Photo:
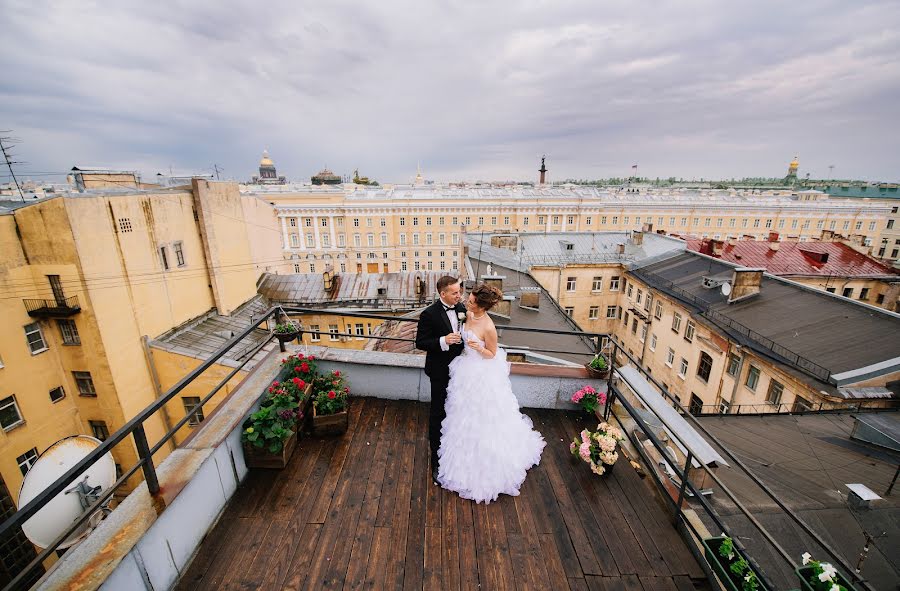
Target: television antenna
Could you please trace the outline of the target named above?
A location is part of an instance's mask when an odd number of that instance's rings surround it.
[[[46,548],[75,522],[105,491],[112,487],[116,480],[116,467],[111,453],[107,453],[82,473],[81,480],[68,489],[60,492],[22,525],[23,531],[30,541],[41,548]],[[62,439],[49,447],[38,459],[25,476],[19,492],[19,506],[26,505],[103,443],[96,438],[84,435],[77,435]],[[57,548],[62,549],[67,548],[79,542],[112,510],[105,504],[101,508],[66,538]]]

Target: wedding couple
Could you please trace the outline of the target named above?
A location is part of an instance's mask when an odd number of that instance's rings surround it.
[[[496,500],[499,494],[517,495],[529,468],[538,464],[545,442],[528,417],[520,413],[518,402],[511,388],[505,351],[499,348],[496,327],[487,312],[503,297],[499,289],[483,284],[476,286],[469,295],[465,306],[461,304],[462,286],[458,278],[444,275],[436,284],[440,299],[420,313],[415,347],[426,352],[425,372],[431,381],[431,398],[429,423],[432,475],[434,483],[457,493],[463,498],[486,503]]]

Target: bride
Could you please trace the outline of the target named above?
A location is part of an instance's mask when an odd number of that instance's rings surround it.
[[[505,351],[499,348],[496,328],[487,313],[503,296],[499,289],[482,284],[474,288],[467,300],[467,317],[462,334],[465,345],[464,353],[451,362],[446,404],[446,416],[441,425],[441,441],[438,453],[439,460],[438,481],[444,488],[456,492],[463,498],[486,503],[496,500],[499,494],[517,495],[529,468],[538,464],[545,442],[528,417],[519,412],[519,404],[511,388]]]

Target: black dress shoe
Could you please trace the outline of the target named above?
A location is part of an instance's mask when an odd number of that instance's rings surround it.
[[[436,467],[432,468],[432,476],[433,484],[435,485],[439,485],[438,476],[438,469],[439,468]]]

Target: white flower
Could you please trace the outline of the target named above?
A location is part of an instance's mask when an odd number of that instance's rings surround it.
[[[832,581],[837,572],[835,568],[831,564],[827,563],[821,563],[820,567],[824,570],[818,577],[821,582]]]
[[[806,552],[801,556],[802,560],[802,564],[805,565],[809,564],[810,561],[812,557],[810,553]]]
[[[748,572],[748,574],[744,577],[744,581],[748,582],[751,580],[752,574],[753,573]]]
[[[837,584],[833,584],[829,591],[841,591],[841,589],[839,585]]]

